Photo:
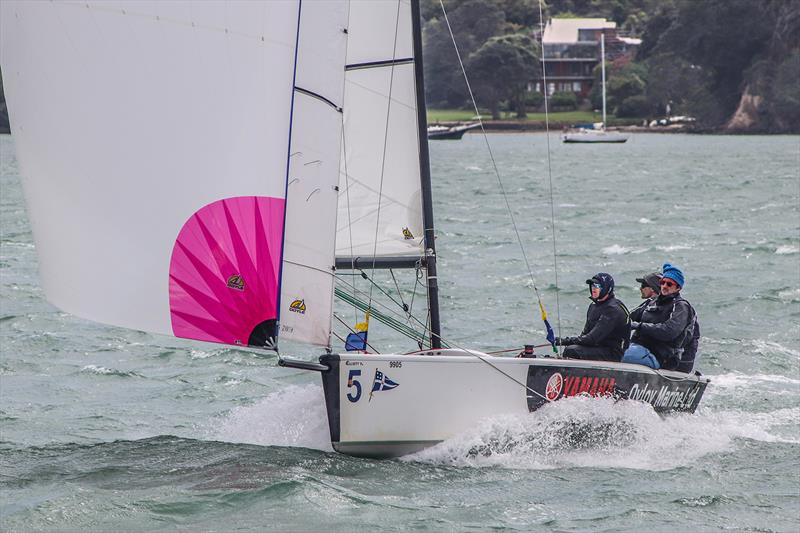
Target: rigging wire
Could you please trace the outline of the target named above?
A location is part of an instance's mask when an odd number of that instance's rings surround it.
[[[551,224],[553,251],[554,279],[556,289],[555,293],[556,301],[556,317],[558,333],[561,337],[560,302],[558,275],[556,238],[554,201],[553,191],[550,138],[547,79],[545,66],[544,35],[543,8],[543,0],[539,0],[538,3],[540,20],[539,20],[541,39],[542,86],[542,93],[544,97],[547,154],[548,176],[551,217]]]
[[[478,122],[488,151],[501,193],[505,202],[520,249],[540,308],[544,310],[542,299],[535,281],[527,255],[504,187],[500,175],[477,104],[456,42],[443,1],[439,0],[441,8],[462,72]],[[552,177],[550,183],[551,219],[551,226],[555,235],[552,188]],[[560,336],[560,312],[558,308],[558,284],[556,275],[556,293],[559,334]],[[548,132],[548,163],[550,159],[549,130]],[[541,0],[540,1],[540,14],[541,12]]]
[[[333,317],[343,324],[351,333],[356,333],[354,329],[349,326],[346,322],[335,313],[332,313]],[[346,345],[348,342],[332,330],[332,334],[335,336]],[[380,352],[372,346],[372,345],[365,341],[366,346],[367,346],[373,350],[375,354],[380,354]]]
[[[344,168],[345,190],[348,224],[349,243],[350,249],[351,265],[351,269],[355,271],[355,255],[353,249],[352,220],[350,198],[350,188],[349,173],[347,167],[347,149],[344,111],[340,113],[341,121],[341,126],[342,158]],[[343,86],[342,94],[346,94],[347,74],[346,70],[342,82]],[[347,52],[349,45],[349,39],[345,39],[345,59],[347,56]],[[354,309],[354,323],[358,323],[358,316],[357,309]],[[349,25],[350,11],[351,7],[348,2],[348,27]],[[354,290],[353,295],[355,299],[355,280],[352,285]]]
[[[398,0],[395,21],[395,28],[392,55],[392,61],[390,71],[389,89],[388,93],[382,155],[381,160],[380,183],[379,187],[375,227],[375,233],[373,245],[372,270],[373,276],[375,270],[378,236],[380,220],[382,197],[385,174],[385,168],[388,139],[390,114],[391,110],[393,86],[395,69],[395,62],[397,50],[397,40],[399,31],[400,9],[401,2]],[[372,306],[372,290],[375,284],[370,284],[369,301],[369,305]]]
[[[408,322],[413,321],[424,329],[425,333],[429,331],[428,325],[424,323],[412,314],[408,313],[402,315],[393,308],[376,299],[375,301],[370,301],[369,308],[374,308],[381,307],[385,309],[387,313],[400,317],[405,318]],[[374,281],[370,278],[362,271],[361,277],[377,287],[379,291],[383,292],[392,302],[400,307],[397,301],[389,294]],[[359,293],[364,296],[369,297],[369,293],[360,290],[355,287],[354,283],[350,283],[351,287],[353,288],[354,300],[356,300]],[[348,284],[347,280],[343,279],[340,274],[336,274],[336,277],[340,279],[343,283]]]

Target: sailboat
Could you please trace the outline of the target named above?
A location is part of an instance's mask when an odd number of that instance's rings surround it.
[[[480,123],[469,123],[467,124],[459,124],[451,126],[447,126],[436,124],[428,126],[427,131],[428,140],[460,140],[467,131],[480,127]]]
[[[441,332],[423,77],[419,1],[330,1],[204,2],[3,2],[0,6],[0,59],[22,179],[39,259],[41,283],[50,302],[69,313],[103,323],[190,339],[275,351],[286,340],[318,346],[325,353],[311,361],[279,355],[280,365],[316,372],[321,376],[333,449],[354,456],[396,457],[434,445],[472,427],[479,419],[503,413],[530,413],[562,398],[580,395],[640,400],[661,412],[695,410],[709,381],[699,375],[655,370],[639,365],[562,359],[527,350],[518,357],[502,357],[449,345]],[[355,291],[334,289],[337,270],[403,269],[419,270],[428,292],[424,335],[409,353],[377,354],[365,350],[346,352],[331,341],[334,293],[379,316]]]
[[[623,143],[628,140],[629,135],[619,132],[606,130],[606,81],[605,58],[605,42],[604,35],[602,32],[600,36],[601,52],[602,92],[602,122],[599,129],[580,128],[563,134],[562,139],[563,143]]]

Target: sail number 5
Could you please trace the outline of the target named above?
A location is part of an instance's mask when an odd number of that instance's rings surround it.
[[[348,376],[347,387],[350,388],[354,387],[356,391],[347,393],[347,397],[349,401],[355,403],[360,399],[362,392],[362,388],[361,384],[357,379],[361,374],[361,369],[351,369]]]

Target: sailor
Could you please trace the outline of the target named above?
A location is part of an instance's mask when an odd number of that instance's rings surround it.
[[[636,278],[636,281],[640,283],[640,292],[642,300],[648,300],[657,297],[660,293],[660,281],[663,275],[659,272],[653,272],[646,275],[642,278]],[[645,305],[649,302],[644,302],[640,306]]]
[[[691,373],[694,367],[700,336],[700,332],[699,323],[695,312],[693,315],[693,324],[691,330],[691,334],[686,335],[681,356],[680,362],[677,367],[676,370],[680,372]]]
[[[648,300],[631,313],[631,327],[634,331],[631,340],[630,346],[625,352],[622,362],[641,364],[656,369],[660,368],[690,372],[682,362],[682,354],[688,349],[692,360],[686,363],[692,366],[699,336],[695,310],[680,294],[685,282],[682,270],[666,262],[662,269],[662,277],[660,281],[660,294],[655,298]]]
[[[556,344],[564,346],[563,354],[565,358],[612,361],[619,362],[629,343],[630,331],[629,311],[621,301],[615,298],[614,291],[614,281],[611,275],[604,273],[599,273],[585,282],[589,285],[592,303],[587,310],[586,323],[580,336],[572,337],[556,338]]]

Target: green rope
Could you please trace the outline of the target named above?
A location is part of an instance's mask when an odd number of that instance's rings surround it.
[[[335,296],[345,302],[365,313],[369,309],[371,317],[418,343],[424,342],[426,338],[425,334],[414,329],[406,324],[379,311],[371,307],[365,302],[356,298],[352,295],[338,288],[335,288]],[[450,348],[443,340],[441,345],[445,348]]]

